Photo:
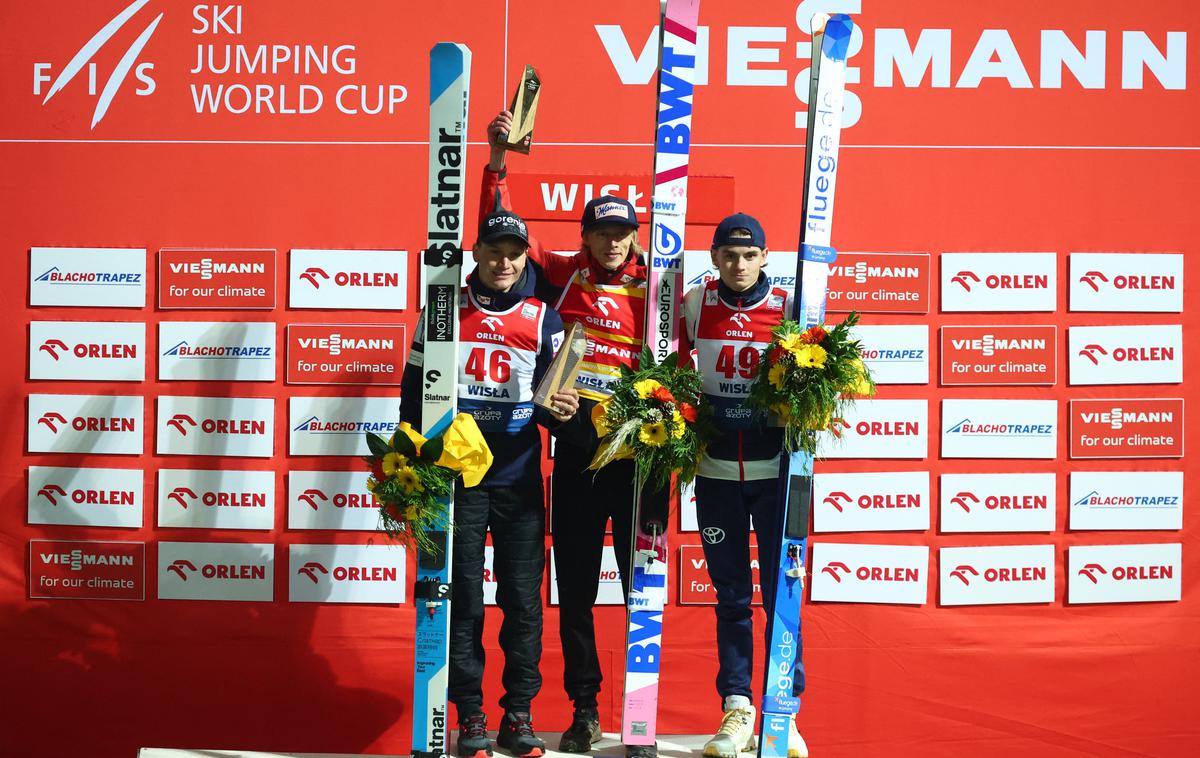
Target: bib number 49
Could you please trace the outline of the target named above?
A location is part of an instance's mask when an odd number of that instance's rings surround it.
[[[718,353],[716,363],[716,371],[720,373],[727,379],[732,379],[736,374],[746,379],[753,379],[757,374],[760,352],[755,346],[745,346],[735,351],[734,345],[723,345]]]

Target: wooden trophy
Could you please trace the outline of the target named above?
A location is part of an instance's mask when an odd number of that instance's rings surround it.
[[[540,94],[541,82],[537,72],[532,66],[527,64],[516,92],[513,98],[511,107],[513,126],[511,131],[500,139],[509,150],[523,154],[529,154],[532,142],[532,136]]]
[[[562,345],[552,361],[545,375],[534,393],[533,402],[538,405],[549,410],[556,410],[550,397],[562,389],[572,387],[578,375],[581,364],[587,352],[587,340],[582,325],[576,322],[569,327]]]

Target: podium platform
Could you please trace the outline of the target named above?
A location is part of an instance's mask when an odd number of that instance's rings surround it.
[[[203,749],[143,748],[138,752],[138,758],[362,758],[362,754],[345,754],[274,752]],[[665,758],[694,758],[702,755],[703,745],[711,735],[674,735],[658,737],[659,755]],[[619,741],[619,735],[606,732],[604,740],[595,744],[589,755],[611,758],[623,758],[624,750]],[[543,732],[537,733],[552,748],[557,744],[559,733]],[[545,756],[556,758],[579,755],[563,753],[550,749]],[[506,752],[496,748],[494,752],[495,756],[507,756]],[[407,756],[392,756],[378,755],[377,758],[410,758]],[[742,753],[747,758],[755,753]]]

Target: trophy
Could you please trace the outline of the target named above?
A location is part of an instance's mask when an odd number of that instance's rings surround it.
[[[509,133],[501,136],[501,141],[509,150],[527,155],[530,151],[541,85],[540,79],[535,69],[527,64],[511,105],[513,128]]]
[[[557,410],[551,400],[551,396],[563,389],[573,386],[579,372],[580,366],[587,352],[587,340],[582,325],[576,322],[569,327],[562,345],[552,361],[534,394],[533,402],[539,406],[551,410]]]

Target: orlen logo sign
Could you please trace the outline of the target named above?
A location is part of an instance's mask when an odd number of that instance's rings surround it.
[[[289,546],[289,596],[292,601],[311,602],[365,602],[398,603],[404,602],[405,552],[401,547],[392,545],[294,545]]]
[[[927,313],[929,309],[930,255],[926,253],[841,253],[829,268],[827,307],[830,312],[857,311],[871,313]]]
[[[1056,281],[1057,263],[1055,253],[946,253],[941,256],[942,275],[941,297],[942,311],[1053,311],[1056,306]]]
[[[68,502],[78,505],[130,506],[137,504],[137,493],[132,490],[101,490],[74,488],[69,492],[57,483],[48,483],[39,488],[37,495],[44,498],[53,506],[58,506],[61,499],[64,504]]]
[[[158,526],[174,528],[234,529],[272,529],[274,525],[275,478],[274,471],[245,470],[230,468],[209,470],[163,468],[158,473]]]
[[[1182,558],[1180,542],[1164,544],[1140,544],[1072,546],[1068,551],[1068,602],[1075,603],[1162,601],[1176,601],[1180,599]]]
[[[269,543],[173,542],[159,542],[159,582],[158,595],[159,599],[202,600],[269,601],[274,597],[273,587],[274,545]]]
[[[1070,311],[1132,312],[1181,312],[1183,304],[1183,258],[1179,253],[1072,253],[1070,257]]]
[[[942,474],[941,479],[941,527],[944,532],[1050,532],[1055,529],[1056,497],[1056,477],[1054,473],[981,473],[977,474]]]
[[[37,348],[47,353],[52,360],[58,361],[63,354],[71,354],[78,358],[105,359],[137,359],[138,349],[137,344],[121,343],[78,343],[70,346],[58,339],[47,339]]]
[[[56,411],[46,411],[37,419],[37,423],[43,425],[54,434],[58,434],[61,429],[69,428],[75,431],[98,432],[135,432],[137,428],[137,420],[133,417],[110,417],[78,416],[68,419]]]
[[[1110,326],[1092,327],[1072,326],[1068,332],[1071,354],[1070,381],[1072,385],[1177,383],[1183,380],[1182,354],[1182,325],[1156,325],[1152,326]]]
[[[132,94],[145,97],[153,93],[158,85],[153,77],[154,62],[138,60],[165,13],[159,13],[128,43],[115,66],[108,74],[101,90],[96,90],[101,73],[93,59],[102,49],[118,49],[122,43],[115,43],[109,48],[104,48],[150,0],[135,0],[99,28],[95,32],[63,66],[48,62],[33,63],[33,96],[43,97],[42,104],[47,104],[73,81],[86,82],[86,94],[97,98],[89,127],[93,130],[103,118],[128,77],[132,74],[137,83],[132,86]],[[124,40],[131,36],[130,32],[119,36]]]
[[[1184,400],[1177,398],[1157,398],[1153,399],[1096,399],[1071,401],[1071,458],[1182,457],[1184,452],[1183,433]]]
[[[27,433],[29,452],[58,452],[140,454],[142,450],[143,397],[138,396],[30,394],[28,402]]]
[[[924,546],[841,544],[820,542],[813,546],[812,601],[922,604],[926,601],[927,588],[928,548]]]
[[[266,431],[266,425],[264,421],[249,419],[220,419],[202,418],[199,422],[190,415],[185,413],[176,413],[165,424],[174,429],[180,434],[186,437],[190,430],[199,429],[200,433],[209,434],[232,435],[241,434],[264,435]]]
[[[990,510],[1005,509],[1044,509],[1048,508],[1049,498],[1044,495],[996,495],[990,494],[981,499],[972,492],[964,490],[956,493],[950,498],[950,502],[960,507],[964,511],[970,514],[972,507],[982,507]]]
[[[92,380],[141,381],[145,379],[145,324],[140,322],[58,322],[34,321],[30,323],[29,342],[29,370],[31,379],[72,380],[85,376]]]
[[[293,249],[290,256],[289,306],[295,308],[332,308],[402,310],[406,307],[407,276],[407,262],[403,251],[368,250],[307,250]]]
[[[28,472],[27,504],[28,520],[30,524],[54,524],[82,526],[142,527],[143,473],[141,469],[127,469],[72,467],[68,468],[30,466]]]
[[[822,434],[819,440],[819,455],[831,458],[925,458],[927,450],[927,400],[860,400],[854,404],[846,418],[834,418],[828,431]]]
[[[943,548],[939,550],[939,603],[948,606],[988,604],[1030,603],[1048,603],[1054,601],[1054,572],[1055,558],[1053,545],[1020,545],[1014,546]]]
[[[249,398],[160,396],[157,401],[157,453],[162,454],[186,454],[261,457],[269,457],[273,451],[274,401],[270,398]]]
[[[929,476],[927,471],[843,474],[819,473],[814,476],[814,532],[903,531],[928,529],[930,524],[929,503]]]

